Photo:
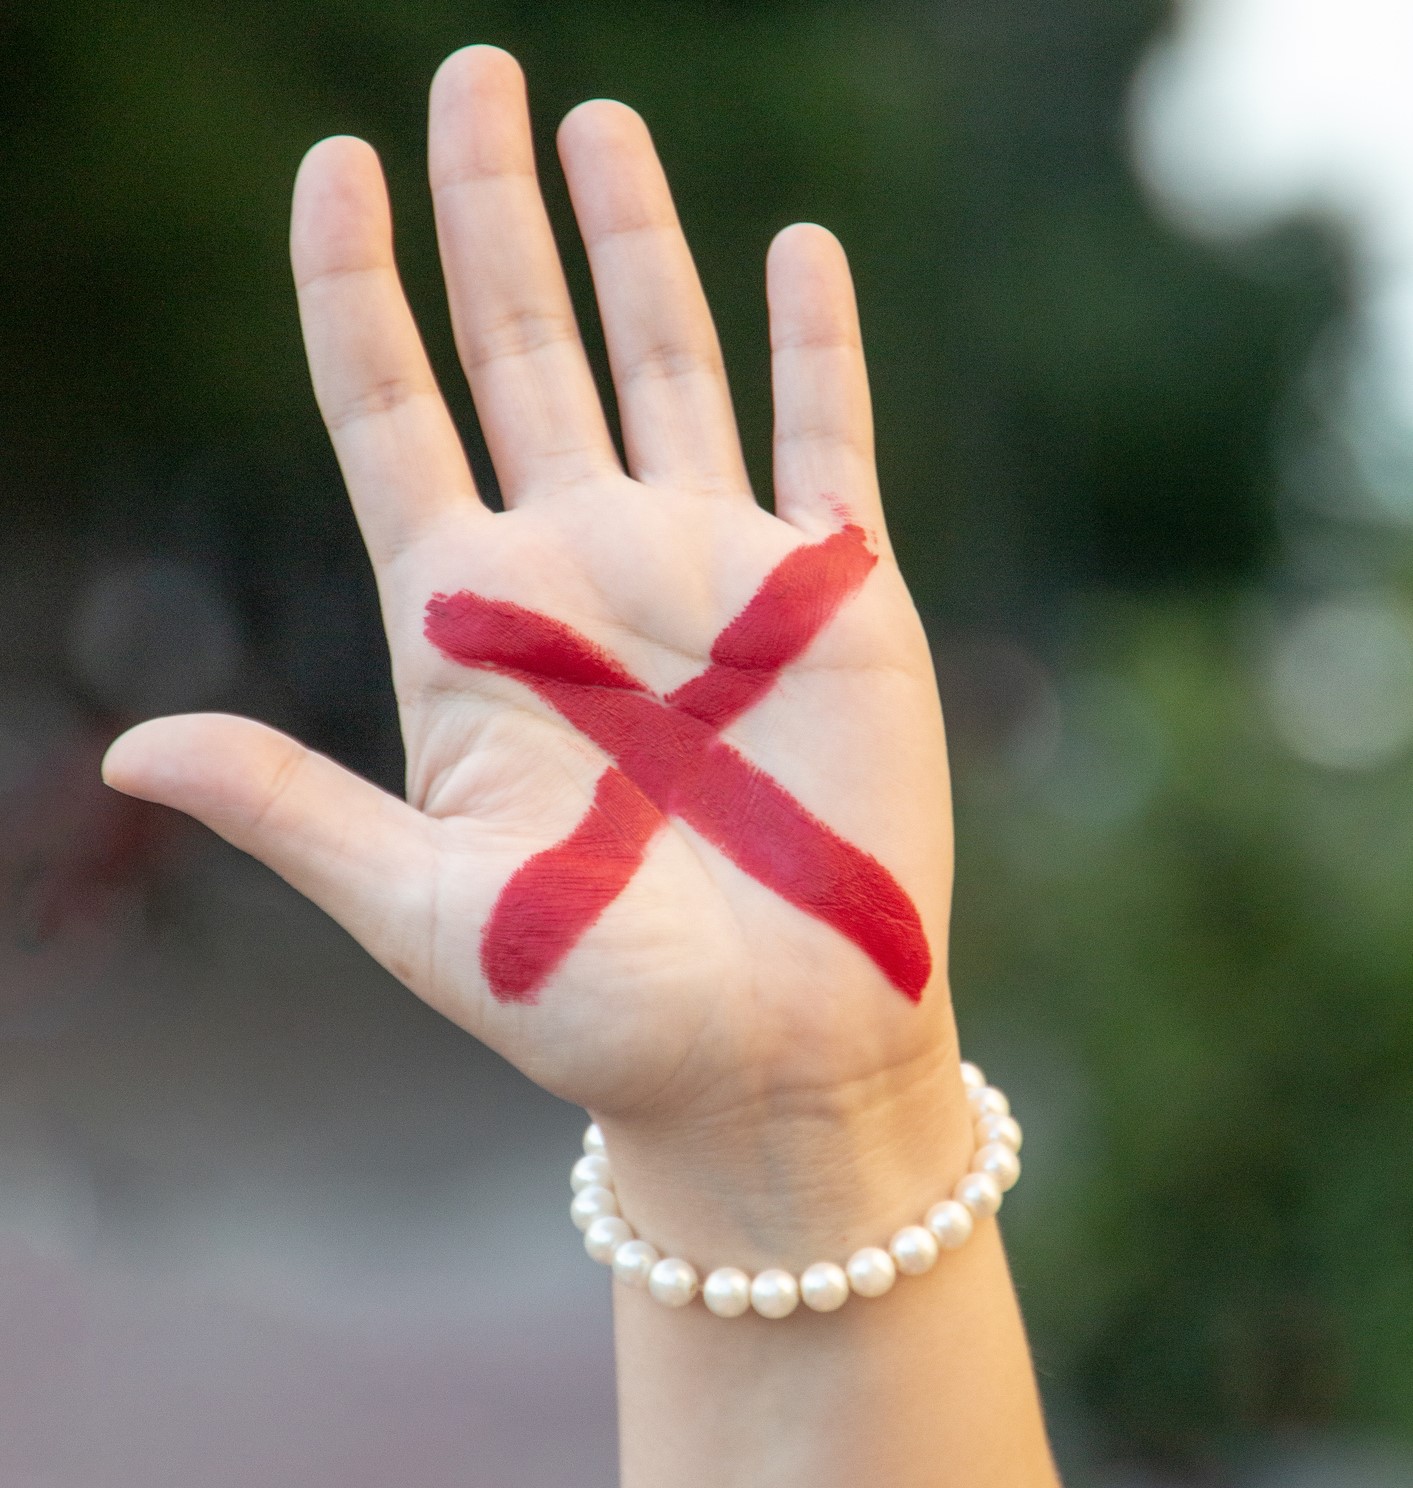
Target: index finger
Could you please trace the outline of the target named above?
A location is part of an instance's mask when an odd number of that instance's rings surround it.
[[[375,152],[361,140],[338,136],[321,142],[307,153],[296,180],[291,225],[291,252],[307,355],[317,400],[345,478],[353,506],[375,565],[382,566],[453,510],[490,514],[478,499],[464,451],[429,364],[396,271],[387,193]]]

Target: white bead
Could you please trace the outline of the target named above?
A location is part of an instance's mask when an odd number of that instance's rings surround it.
[[[571,1170],[570,1181],[572,1190],[577,1193],[586,1188],[595,1186],[612,1187],[612,1171],[607,1158],[600,1156],[586,1155],[578,1159]]]
[[[648,1288],[652,1296],[661,1303],[670,1307],[682,1307],[691,1302],[698,1289],[698,1277],[696,1271],[689,1263],[677,1258],[665,1258],[657,1262],[649,1272]]]
[[[816,1312],[831,1312],[841,1307],[848,1298],[850,1290],[849,1278],[843,1269],[833,1262],[819,1262],[808,1267],[800,1278],[800,1294],[806,1305]]]
[[[1003,1143],[1018,1153],[1021,1149],[1023,1140],[1021,1127],[1013,1116],[990,1115],[983,1118],[976,1123],[977,1146],[982,1146],[997,1142]]]
[[[611,1264],[619,1248],[633,1238],[631,1227],[619,1216],[603,1216],[596,1219],[589,1225],[584,1234],[584,1248],[591,1257],[602,1264]]]
[[[931,1269],[938,1259],[939,1249],[937,1240],[929,1230],[920,1225],[910,1225],[899,1230],[890,1241],[889,1251],[898,1271],[907,1275],[920,1275]]]
[[[852,1255],[847,1262],[846,1270],[853,1291],[862,1296],[871,1298],[881,1296],[892,1288],[896,1279],[896,1269],[893,1259],[887,1251],[879,1247],[864,1247]]]
[[[977,1090],[969,1091],[968,1095],[976,1120],[991,1115],[1008,1115],[1010,1111],[1009,1101],[1002,1091],[995,1087],[987,1085]]]
[[[575,1195],[570,1207],[571,1220],[583,1232],[596,1219],[605,1215],[615,1215],[619,1213],[617,1200],[612,1190],[601,1186],[592,1186],[582,1190]]]
[[[994,1179],[987,1174],[973,1172],[966,1175],[959,1181],[954,1191],[954,1198],[969,1209],[975,1218],[985,1218],[993,1215],[999,1210],[1002,1200],[1001,1190]]]
[[[942,1248],[955,1249],[963,1245],[972,1233],[974,1226],[973,1212],[963,1204],[950,1198],[935,1205],[925,1215],[925,1223]]]
[[[708,1309],[717,1316],[725,1318],[738,1317],[748,1310],[751,1304],[751,1279],[744,1271],[734,1267],[720,1267],[709,1274],[702,1287],[703,1299]]]
[[[975,1064],[969,1061],[963,1061],[960,1066],[963,1083],[968,1092],[984,1088],[986,1084],[986,1079],[981,1069]]]
[[[799,1284],[790,1272],[777,1268],[770,1268],[756,1275],[750,1285],[751,1305],[757,1313],[766,1318],[779,1319],[786,1317],[796,1309],[800,1300]]]
[[[648,1285],[649,1275],[661,1256],[654,1246],[640,1239],[630,1239],[618,1247],[612,1261],[615,1278],[623,1284],[643,1289]]]
[[[1002,1194],[1013,1187],[1020,1176],[1021,1166],[1015,1151],[1008,1145],[998,1142],[982,1146],[975,1154],[972,1161],[972,1172],[986,1174],[993,1178]]]
[[[582,1142],[584,1154],[592,1156],[606,1156],[606,1149],[602,1132],[597,1123],[591,1123],[585,1131]]]

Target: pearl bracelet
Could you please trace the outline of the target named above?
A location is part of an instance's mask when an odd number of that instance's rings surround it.
[[[673,1308],[687,1305],[700,1293],[707,1308],[721,1318],[737,1317],[752,1308],[763,1317],[780,1320],[795,1311],[800,1302],[818,1312],[835,1312],[854,1293],[871,1299],[891,1290],[899,1274],[915,1276],[932,1269],[942,1249],[957,1249],[970,1237],[977,1221],[994,1216],[1019,1176],[1022,1133],[1001,1090],[988,1084],[978,1066],[964,1061],[960,1070],[974,1118],[976,1141],[968,1172],[955,1185],[952,1196],[930,1207],[922,1223],[904,1226],[887,1245],[861,1247],[841,1266],[831,1261],[814,1262],[799,1277],[781,1268],[768,1268],[752,1277],[738,1267],[722,1266],[710,1272],[703,1283],[693,1265],[677,1257],[663,1257],[653,1245],[637,1236],[621,1214],[601,1128],[592,1123],[584,1134],[583,1153],[571,1171],[571,1219],[584,1234],[584,1248],[594,1260],[610,1266],[619,1283],[647,1290],[658,1302]]]

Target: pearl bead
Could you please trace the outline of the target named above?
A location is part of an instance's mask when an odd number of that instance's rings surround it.
[[[617,1200],[612,1190],[601,1186],[592,1186],[582,1190],[575,1195],[570,1207],[571,1220],[583,1232],[596,1219],[605,1215],[615,1215],[619,1213]]]
[[[890,1241],[889,1251],[898,1271],[907,1275],[920,1275],[931,1269],[938,1259],[939,1249],[937,1240],[929,1230],[920,1225],[910,1225],[899,1230]]]
[[[734,1267],[721,1267],[710,1273],[702,1287],[703,1299],[708,1309],[717,1316],[724,1318],[738,1317],[748,1310],[751,1304],[751,1279],[744,1271]]]
[[[619,1248],[633,1238],[631,1227],[619,1216],[601,1216],[590,1224],[584,1234],[584,1248],[591,1257],[602,1264],[612,1263]]]
[[[819,1262],[808,1267],[800,1278],[800,1292],[805,1305],[818,1312],[831,1312],[841,1307],[848,1298],[850,1290],[849,1279],[843,1268],[832,1262]]]
[[[586,1130],[583,1137],[583,1150],[586,1155],[602,1157],[606,1155],[606,1149],[602,1132],[597,1123],[591,1123]]]
[[[963,1245],[972,1233],[974,1226],[973,1212],[963,1204],[955,1200],[944,1200],[931,1208],[925,1217],[925,1223],[942,1248],[955,1249]]]
[[[595,1186],[612,1187],[612,1171],[607,1158],[601,1156],[585,1155],[576,1162],[571,1170],[570,1181],[572,1190],[577,1193],[586,1188]]]
[[[699,1283],[696,1271],[689,1263],[677,1258],[665,1258],[657,1262],[651,1269],[648,1280],[648,1289],[655,1299],[667,1306],[677,1308],[689,1304],[697,1292]]]
[[[864,1247],[852,1255],[847,1262],[846,1270],[853,1291],[862,1296],[871,1298],[881,1296],[891,1289],[896,1279],[896,1268],[891,1254],[879,1247]]]
[[[648,1285],[649,1275],[660,1259],[660,1254],[654,1246],[640,1239],[630,1239],[618,1247],[613,1257],[612,1264],[615,1278],[623,1284],[643,1289]]]
[[[1015,1151],[1008,1145],[997,1142],[982,1146],[973,1157],[972,1172],[987,1174],[993,1178],[1002,1194],[1013,1187],[1020,1176],[1021,1166]]]
[[[989,1085],[977,1090],[969,1091],[968,1095],[976,1120],[991,1115],[1008,1115],[1010,1111],[1009,1101],[1002,1091]]]
[[[963,1061],[960,1066],[963,1083],[968,1092],[984,1088],[986,1084],[986,1079],[981,1069],[975,1064],[969,1061]]]
[[[978,1147],[999,1142],[1011,1147],[1013,1151],[1020,1152],[1022,1145],[1022,1130],[1018,1122],[1011,1116],[990,1115],[983,1118],[976,1123],[976,1131]]]
[[[777,1268],[770,1268],[756,1275],[750,1285],[751,1304],[757,1313],[769,1319],[781,1319],[792,1313],[798,1306],[800,1299],[800,1288],[795,1278],[790,1272]]]
[[[969,1209],[975,1218],[984,1218],[992,1216],[999,1210],[1002,1200],[1001,1190],[994,1179],[988,1174],[972,1172],[964,1176],[955,1187],[954,1198]]]

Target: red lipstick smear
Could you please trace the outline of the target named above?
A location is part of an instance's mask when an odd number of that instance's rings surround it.
[[[796,548],[771,571],[743,611],[715,637],[707,669],[664,698],[652,692],[603,649],[560,622],[520,606],[467,593],[434,596],[427,606],[425,635],[453,662],[511,677],[531,689],[616,762],[600,778],[589,812],[565,840],[529,858],[508,880],[482,932],[482,965],[493,994],[501,1001],[530,1002],[565,956],[632,879],[657,831],[673,816],[688,824],[746,873],[861,947],[905,996],[918,1002],[932,970],[930,953],[916,907],[878,860],[838,836],[767,775],[718,736],[724,727],[761,699],[871,572],[876,560],[861,528],[851,524],[819,543]]]

